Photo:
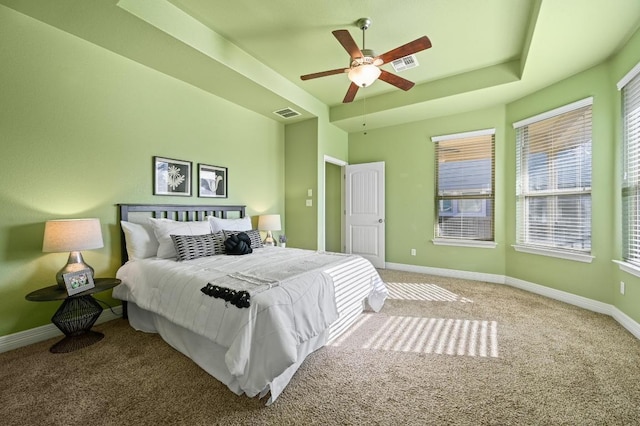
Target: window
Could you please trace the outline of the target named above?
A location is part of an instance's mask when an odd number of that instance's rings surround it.
[[[623,168],[622,191],[622,211],[623,217],[622,222],[623,260],[636,266],[640,266],[640,64],[617,86],[622,90],[623,114]]]
[[[517,249],[527,246],[547,250],[589,254],[591,249],[591,149],[592,97],[516,123],[515,124],[517,149],[516,153]]]
[[[473,132],[433,137],[432,140],[435,144],[436,176],[436,198],[437,214],[435,232],[435,237],[444,239],[494,241],[494,140],[495,128]]]

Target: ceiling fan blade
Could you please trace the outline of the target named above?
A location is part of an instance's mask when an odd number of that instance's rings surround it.
[[[303,80],[307,80],[311,79],[343,73],[347,71],[348,69],[343,68],[339,68],[339,69],[328,70],[326,71],[303,75],[300,78]]]
[[[349,87],[347,92],[343,100],[343,103],[349,103],[353,101],[359,88],[356,84],[352,82]]]
[[[384,81],[394,86],[406,91],[412,88],[416,84],[410,81],[391,73],[381,69],[381,73],[379,79]]]
[[[349,54],[352,59],[364,57],[360,49],[352,37],[348,30],[334,30],[332,33],[335,37]]]
[[[376,58],[382,60],[382,64],[390,62],[395,60],[432,47],[432,44],[427,36],[423,36],[413,41],[389,51],[381,55]]]

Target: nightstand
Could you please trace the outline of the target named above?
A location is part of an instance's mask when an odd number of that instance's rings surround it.
[[[51,320],[66,336],[50,348],[51,353],[65,353],[89,346],[101,340],[105,334],[90,330],[104,309],[91,295],[108,290],[118,285],[121,281],[115,278],[94,278],[94,287],[85,291],[69,296],[66,290],[55,285],[33,291],[26,296],[26,300],[38,302],[63,300],[62,304],[55,313]]]

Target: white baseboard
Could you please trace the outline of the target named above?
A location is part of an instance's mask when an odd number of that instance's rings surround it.
[[[392,263],[385,263],[388,269],[428,274],[432,275],[481,281],[507,285],[586,309],[591,311],[609,315],[637,338],[640,339],[640,324],[612,305],[601,302],[541,285],[510,277],[501,275],[427,267],[421,266]]]
[[[499,284],[505,284],[505,276],[501,275],[466,271],[455,270],[403,264],[386,262],[385,266],[389,269],[400,270],[400,271],[413,272],[446,277],[465,279],[488,282]]]
[[[8,351],[56,337],[64,335],[53,323],[46,325],[0,337],[0,353]],[[104,309],[96,323],[98,324],[118,318],[122,317],[122,306],[117,306],[113,308],[113,312],[109,309]]]
[[[632,334],[638,339],[640,339],[640,325],[631,318],[617,308],[613,306],[611,316],[627,330]]]

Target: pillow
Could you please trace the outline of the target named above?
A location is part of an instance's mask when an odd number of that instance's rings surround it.
[[[250,239],[251,243],[251,249],[259,248],[263,247],[263,245],[260,234],[258,230],[247,230],[245,231],[224,231],[225,240],[226,239],[233,235],[237,235],[241,232],[245,232]]]
[[[205,234],[201,235],[170,235],[177,253],[177,260],[180,261],[189,260],[221,254],[222,253],[216,253],[215,247],[217,238],[212,234]]]
[[[225,230],[234,231],[242,231],[251,230],[252,228],[251,220],[250,216],[242,218],[236,219],[223,219],[213,216],[207,216],[212,233],[214,233]]]
[[[157,256],[163,258],[173,258],[177,257],[177,253],[170,235],[201,235],[211,233],[208,221],[194,221],[188,222],[176,221],[168,219],[161,219],[149,218],[148,220],[158,241],[158,245]]]
[[[214,250],[216,254],[225,254],[226,250],[224,242],[225,240],[225,236],[223,231],[222,231],[211,234],[214,236]]]
[[[153,231],[149,225],[139,224],[126,221],[120,221],[125,238],[125,243],[129,260],[142,259],[156,256],[157,254],[159,243]]]
[[[226,255],[243,255],[252,253],[251,240],[245,232],[240,231],[229,236],[225,241]]]

